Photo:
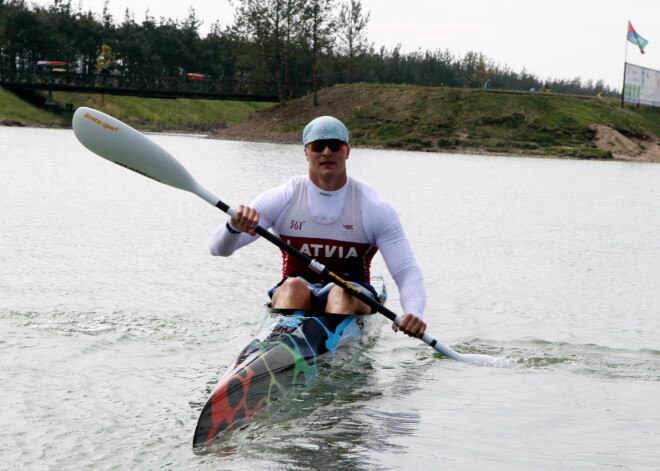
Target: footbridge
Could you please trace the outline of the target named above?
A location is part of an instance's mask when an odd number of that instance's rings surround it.
[[[98,75],[51,71],[34,71],[4,72],[0,71],[0,87],[21,92],[41,90],[51,92],[70,92],[172,99],[177,98],[274,102],[279,101],[276,84],[274,82],[258,83],[234,80],[222,80],[208,79],[201,76],[187,77],[155,77],[120,75]],[[309,90],[308,86],[295,85],[290,97],[304,96]]]

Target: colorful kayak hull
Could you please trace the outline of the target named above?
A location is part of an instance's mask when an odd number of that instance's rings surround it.
[[[258,334],[239,355],[219,381],[200,415],[193,439],[193,446],[209,445],[216,437],[234,429],[250,420],[253,416],[297,386],[305,385],[311,379],[318,375],[320,370],[346,355],[354,353],[366,339],[372,337],[382,324],[383,317],[377,314],[361,316],[326,315],[319,317],[306,317],[304,311],[294,311],[286,314],[269,310]],[[384,298],[386,295],[384,285],[377,284]]]

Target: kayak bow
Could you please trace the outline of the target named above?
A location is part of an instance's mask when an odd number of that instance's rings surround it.
[[[239,427],[265,408],[294,388],[305,385],[325,367],[334,365],[340,357],[355,353],[366,340],[374,335],[382,324],[382,317],[374,315],[351,315],[325,314],[321,316],[310,316],[305,311],[268,309],[258,335],[247,345],[219,381],[200,414],[193,440],[193,447],[209,445],[215,438]],[[376,289],[382,302],[386,299],[386,291],[382,277],[374,277],[372,283]]]

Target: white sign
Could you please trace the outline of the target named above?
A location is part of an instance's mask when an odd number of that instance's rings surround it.
[[[660,107],[660,71],[645,68],[632,64],[626,63],[624,81],[624,101],[630,103],[641,104],[649,106]]]

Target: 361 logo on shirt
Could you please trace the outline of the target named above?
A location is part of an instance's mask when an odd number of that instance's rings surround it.
[[[303,224],[306,222],[304,221],[291,220],[290,223],[290,228],[288,229],[295,230],[302,230]]]

